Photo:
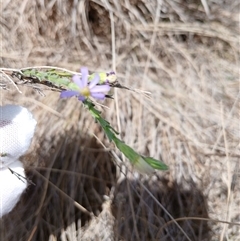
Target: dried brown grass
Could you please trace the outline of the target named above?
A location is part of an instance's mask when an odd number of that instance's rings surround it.
[[[68,101],[58,99],[58,94],[46,92],[47,97],[41,97],[29,88],[20,88],[25,92],[22,96],[16,91],[1,91],[1,104],[12,103],[25,105],[32,111],[38,122],[37,132],[33,144],[33,152],[24,160],[29,170],[29,174],[36,186],[32,185],[22,199],[17,209],[18,213],[10,216],[1,221],[1,240],[163,240],[204,240],[236,240],[240,238],[239,225],[223,223],[217,220],[240,223],[239,144],[239,1],[129,1],[100,0],[92,1],[24,1],[1,1],[1,66],[15,68],[37,65],[48,65],[64,67],[77,71],[82,64],[94,71],[116,68],[121,83],[132,88],[144,89],[152,92],[151,100],[146,99],[143,95],[121,90],[115,92],[115,101],[108,102],[109,110],[104,110],[104,114],[111,123],[121,131],[123,139],[140,152],[163,160],[170,167],[167,173],[157,172],[154,176],[137,178],[129,172],[127,179],[118,182],[115,162],[111,162],[112,157],[91,137],[93,132],[103,141],[103,134],[82,106],[74,100]],[[185,235],[172,219],[184,218],[177,221],[185,233]],[[112,38],[113,21],[115,30],[115,42]],[[206,16],[206,3],[210,10],[210,16]],[[81,210],[74,200],[88,211]],[[112,45],[116,46],[112,53]],[[91,211],[95,216],[89,215]],[[108,196],[106,201],[104,195]]]

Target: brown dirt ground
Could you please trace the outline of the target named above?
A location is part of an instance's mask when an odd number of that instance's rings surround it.
[[[239,165],[240,157],[239,142],[240,136],[239,113],[239,49],[240,45],[239,30],[239,1],[235,0],[224,1],[206,0],[151,1],[143,0],[46,1],[42,0],[2,1],[0,6],[1,46],[0,65],[5,68],[19,68],[46,65],[62,67],[75,71],[79,70],[80,66],[88,66],[91,71],[116,70],[119,82],[132,88],[151,91],[151,99],[146,98],[143,94],[124,90],[114,90],[115,99],[105,102],[109,109],[103,109],[103,114],[116,129],[120,130],[122,139],[139,152],[162,160],[170,167],[168,172],[157,171],[153,176],[139,176],[129,167],[127,174],[114,157],[122,158],[112,144],[107,141],[101,130],[81,104],[74,99],[68,100],[59,100],[59,93],[46,91],[42,97],[30,87],[19,86],[23,95],[10,86],[10,91],[0,89],[1,105],[11,103],[23,105],[29,108],[38,122],[37,128],[30,152],[23,160],[27,168],[28,177],[35,185],[31,184],[18,205],[12,213],[0,221],[0,237],[2,241],[83,240],[240,240],[240,204]],[[123,171],[119,179],[119,170]],[[109,148],[104,148],[100,141]]]

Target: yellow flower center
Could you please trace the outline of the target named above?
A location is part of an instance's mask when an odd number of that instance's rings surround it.
[[[91,95],[90,90],[88,86],[85,87],[80,90],[80,94],[83,96],[88,97]]]

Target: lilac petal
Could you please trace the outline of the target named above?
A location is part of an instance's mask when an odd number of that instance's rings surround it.
[[[108,85],[98,85],[93,88],[91,89],[90,90],[91,93],[102,92],[108,92],[110,90],[110,86]]]
[[[83,101],[86,99],[84,96],[80,95],[79,94],[78,100]]]
[[[96,99],[103,100],[105,99],[105,94],[103,93],[92,93],[91,96]]]
[[[83,87],[86,87],[88,82],[88,73],[89,75],[88,68],[86,67],[82,67],[81,70],[82,78],[81,76]]]
[[[78,86],[80,89],[86,86],[83,86],[83,82],[80,76],[78,75],[74,75],[72,78],[73,82],[77,85],[78,85]]]
[[[91,89],[99,83],[100,79],[99,74],[96,73],[94,76],[94,79],[91,81],[89,85],[89,89]]]
[[[107,76],[111,75],[115,75],[115,72],[113,71],[111,71],[107,73]]]
[[[66,90],[68,91],[62,91],[60,95],[60,98],[66,98],[74,96],[78,96],[80,94],[78,92],[74,91],[70,91]]]

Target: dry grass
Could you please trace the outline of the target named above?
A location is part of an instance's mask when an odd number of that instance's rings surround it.
[[[38,122],[38,126],[31,153],[23,159],[29,170],[28,174],[35,184],[30,186],[17,208],[17,212],[2,220],[0,228],[1,240],[189,240],[236,240],[240,238],[239,226],[233,223],[240,223],[239,146],[239,8],[238,0],[225,1],[203,0],[176,1],[114,0],[76,1],[27,1],[1,1],[1,66],[15,68],[37,65],[48,65],[64,67],[76,71],[83,65],[94,71],[116,69],[121,83],[127,86],[152,92],[151,100],[146,99],[143,95],[121,90],[115,91],[115,100],[108,103],[110,110],[104,110],[104,114],[111,123],[122,132],[123,139],[140,152],[163,160],[170,167],[167,173],[158,172],[152,177],[137,177],[129,172],[126,179],[119,181],[115,162],[111,155],[98,144],[92,134],[96,134],[100,140],[104,140],[103,134],[82,106],[74,100],[68,101],[58,99],[58,94],[46,92],[46,97],[42,97],[29,88],[20,87],[24,94],[20,95],[16,90],[1,91],[1,104],[11,103],[20,104],[30,108]],[[182,230],[174,223],[175,218]],[[218,220],[231,222],[233,224],[223,223]]]

